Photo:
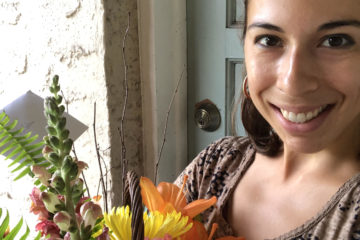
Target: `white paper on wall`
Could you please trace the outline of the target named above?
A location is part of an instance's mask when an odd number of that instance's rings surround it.
[[[47,135],[45,128],[47,124],[47,121],[44,115],[44,99],[30,91],[29,91],[22,95],[9,104],[4,107],[0,112],[4,111],[10,117],[10,121],[19,120],[15,129],[24,128],[23,133],[32,132],[32,136],[36,134],[38,135],[37,142],[41,141],[43,137]],[[70,130],[70,137],[74,142],[88,127],[81,122],[65,112],[63,116],[67,118],[66,128]]]

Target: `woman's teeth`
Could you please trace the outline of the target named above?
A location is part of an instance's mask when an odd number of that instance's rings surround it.
[[[289,112],[283,109],[280,109],[283,116],[283,117],[291,122],[296,123],[303,123],[311,120],[318,116],[325,108],[327,106],[322,106],[312,111],[304,113],[299,113]]]

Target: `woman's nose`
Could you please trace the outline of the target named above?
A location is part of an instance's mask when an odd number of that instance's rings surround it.
[[[319,78],[317,75],[316,66],[316,62],[314,58],[311,53],[300,49],[295,47],[285,52],[280,61],[278,70],[279,72],[277,82],[277,87],[284,93],[291,96],[301,96],[307,93],[315,91],[319,86]]]

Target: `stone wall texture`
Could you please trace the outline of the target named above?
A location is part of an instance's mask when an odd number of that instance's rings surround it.
[[[96,133],[104,170],[106,175],[110,207],[120,204],[121,180],[121,148],[119,130],[124,100],[124,90],[123,85],[125,77],[122,49],[123,40],[130,12],[130,26],[125,49],[129,98],[125,120],[126,155],[130,162],[130,168],[137,170],[140,175],[143,171],[142,164],[142,132],[141,99],[137,21],[137,6],[135,0],[105,0],[101,1],[91,0],[63,0],[59,1],[47,0],[1,0],[0,5],[0,73],[0,102],[2,106],[29,90],[43,97],[49,96],[48,87],[54,74],[58,74],[65,99],[69,104],[69,113],[89,127],[87,131],[74,143],[79,160],[89,163],[89,169],[84,171],[91,195],[97,195],[100,175],[95,149],[93,132],[94,114],[94,105],[96,101]],[[14,176],[7,166],[11,160],[4,161],[0,158],[0,206],[10,210],[12,226],[23,215],[33,233],[37,218],[27,212],[30,206],[29,194],[33,186],[33,181],[29,176],[14,182]]]

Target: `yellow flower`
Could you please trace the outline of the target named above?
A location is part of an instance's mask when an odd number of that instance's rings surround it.
[[[188,223],[188,216],[182,216],[180,212],[173,211],[172,213],[163,214],[158,211],[148,213],[144,213],[145,237],[150,239],[157,238],[164,238],[166,234],[170,235],[173,239],[182,235],[191,229],[193,223]]]
[[[131,217],[132,215],[128,206],[125,207],[120,207],[116,209],[114,207],[111,212],[112,213],[104,213],[104,217],[105,223],[113,233],[114,234],[110,235],[111,239],[126,240],[131,240]],[[112,236],[115,235],[116,237]]]
[[[148,213],[144,212],[143,216],[144,222],[145,237],[150,239],[157,238],[163,238],[167,234],[174,238],[178,237],[190,230],[192,226],[192,223],[188,223],[188,216],[182,216],[180,212],[172,211],[174,212],[165,214],[156,211]],[[112,232],[111,239],[116,240],[131,240],[132,235],[131,232],[131,217],[132,215],[128,206],[125,207],[113,208],[110,214],[104,212],[104,217],[105,223],[109,228]]]

